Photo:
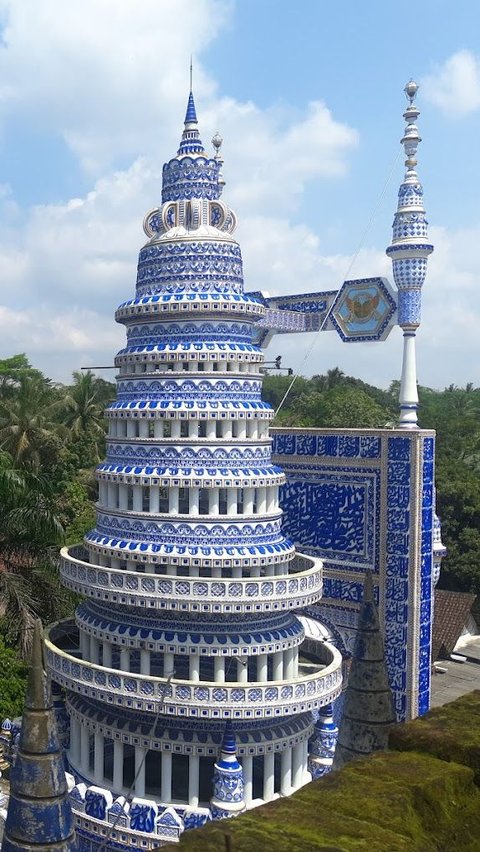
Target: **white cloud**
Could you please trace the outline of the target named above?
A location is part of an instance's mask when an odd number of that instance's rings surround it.
[[[455,53],[442,64],[436,67],[433,72],[422,80],[422,88],[423,96],[429,100],[450,116],[462,117],[474,112],[480,108],[480,59],[472,51],[465,49]]]
[[[231,2],[227,0],[186,0],[123,2],[116,0],[84,0],[77,4],[61,0],[0,0],[0,15],[4,25],[0,55],[0,122],[20,114],[35,122],[37,127],[52,129],[65,140],[87,169],[96,177],[111,165],[118,165],[122,158],[135,158],[149,139],[154,144],[165,125],[172,127],[173,116],[177,118],[179,97],[187,88],[189,59],[192,52],[201,53],[230,18]],[[214,85],[198,63],[195,72],[195,87],[201,97],[210,93]]]
[[[116,0],[84,0],[82,4],[68,4],[59,0],[0,0],[0,16],[8,18],[0,52],[0,123],[20,114],[31,128],[46,127],[64,138],[90,174],[91,191],[59,203],[20,209],[7,186],[0,186],[0,357],[25,350],[35,365],[61,380],[68,380],[71,371],[87,364],[111,364],[113,355],[123,344],[124,328],[114,325],[113,309],[134,292],[136,257],[144,238],[140,226],[145,212],[160,201],[161,165],[174,153],[181,128],[188,60],[193,43],[199,56],[228,18],[230,4],[221,0],[145,0],[140,4],[117,3]],[[277,105],[263,111],[254,103],[218,97],[215,81],[205,73],[198,57],[195,76],[201,127],[205,143],[218,127],[225,137],[225,198],[239,213],[239,235],[245,263],[246,289],[261,289],[273,294],[334,289],[347,277],[391,274],[383,248],[363,248],[352,267],[350,257],[329,254],[309,223],[292,225],[292,208],[298,207],[306,186],[313,181],[339,180],[347,173],[349,157],[359,138],[355,130],[336,121],[328,107],[319,101],[293,111]],[[464,376],[480,384],[469,354],[477,348],[475,247],[480,239],[480,225],[469,232],[432,231],[436,246],[424,291],[424,320],[419,333],[419,374],[422,381],[438,387]],[[385,344],[343,345],[334,332],[320,334],[306,363],[303,358],[310,344],[310,335],[277,337],[271,345],[286,363],[308,373],[322,372],[338,364],[345,371],[384,385],[400,374],[401,336],[397,330]],[[450,96],[464,111],[475,103],[476,59],[469,54],[452,64],[457,75],[447,74]],[[460,101],[451,79],[471,81]],[[162,31],[162,55],[158,56],[158,33]],[[468,56],[475,62],[468,75]]]

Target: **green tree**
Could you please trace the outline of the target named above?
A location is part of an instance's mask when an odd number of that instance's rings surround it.
[[[8,640],[18,646],[22,656],[28,655],[30,649],[34,619],[39,616],[45,622],[49,622],[70,611],[71,607],[69,593],[60,585],[56,555],[57,549],[63,538],[63,530],[55,512],[55,498],[49,483],[30,471],[18,470],[13,467],[11,458],[4,454],[0,458],[0,503],[2,510],[0,517],[0,598],[2,602],[2,628]]]
[[[16,653],[13,649],[6,646],[2,637],[0,635],[0,719],[8,718],[12,719],[21,715],[24,703],[27,674],[27,667],[18,657]]]
[[[23,376],[19,380],[13,396],[0,400],[0,447],[12,457],[15,466],[37,471],[52,458],[59,446],[59,438],[52,417],[52,391],[47,382],[30,376]]]

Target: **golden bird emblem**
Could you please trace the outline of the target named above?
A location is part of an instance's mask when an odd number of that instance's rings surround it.
[[[366,322],[376,310],[380,301],[380,293],[377,291],[372,295],[365,293],[358,295],[354,298],[346,296],[345,302],[350,314],[349,319],[355,318],[358,321]]]

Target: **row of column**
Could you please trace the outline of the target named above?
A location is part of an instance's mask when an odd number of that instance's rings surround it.
[[[176,419],[124,418],[110,417],[109,422],[109,438],[153,438],[157,439],[166,438],[204,438],[208,440],[224,439],[253,440],[261,440],[268,437],[269,421],[257,418],[239,419],[210,419],[202,420],[194,419],[182,420]]]
[[[233,516],[267,515],[278,510],[278,486],[247,487],[239,489],[234,487],[224,488],[181,488],[177,486],[164,487],[157,485],[133,485],[99,480],[99,505],[105,508],[123,511],[146,512],[154,514],[160,513],[174,515],[181,514],[193,516],[203,515],[214,516],[222,515]]]
[[[289,680],[295,678],[298,674],[299,645],[275,653],[271,655],[265,653],[249,659],[256,661],[256,681],[263,682]],[[101,658],[102,664],[105,668],[112,668],[112,653],[114,644],[106,640],[101,640],[80,630],[79,634],[82,659],[98,665]],[[235,665],[237,682],[247,683],[249,674],[248,657],[214,656],[214,683],[226,683],[226,666]],[[169,652],[161,653],[152,652],[148,649],[140,649],[140,674],[149,676],[151,672],[151,653],[155,653],[157,659],[163,656],[163,677],[168,677],[175,669],[175,655]],[[203,658],[196,654],[191,654],[189,658],[189,680],[195,682],[200,681],[200,665]],[[120,647],[119,671],[130,672],[131,648]],[[268,679],[268,664],[269,656],[272,660],[272,678]]]
[[[119,370],[120,375],[140,375],[160,373],[165,372],[191,372],[248,373],[258,375],[262,369],[262,361],[249,361],[232,359],[228,361],[224,360],[201,360],[194,359],[186,361],[158,362],[153,361],[141,362],[131,361],[120,365]]]
[[[288,796],[308,781],[308,740],[281,751],[281,772],[280,795]],[[114,794],[120,794],[123,790],[124,744],[117,740],[113,740],[113,782],[104,780],[104,758],[105,740],[103,734],[95,733],[93,737],[93,782],[99,786],[108,786],[112,783]],[[90,761],[91,733],[75,718],[71,717],[70,749],[69,756],[71,764],[87,779],[90,774]],[[172,800],[172,752],[161,751],[161,802],[168,803]],[[275,754],[271,752],[263,756],[263,801],[271,801],[275,795]],[[146,757],[147,750],[140,746],[135,746],[135,772],[134,795],[141,798],[146,796],[145,779]],[[198,755],[189,755],[188,804],[195,808],[199,803],[199,779],[200,759]],[[241,760],[244,780],[244,796],[247,807],[253,802],[253,756],[243,756]]]
[[[153,570],[156,574],[164,576],[215,579],[219,578],[228,579],[257,579],[265,577],[281,577],[289,574],[288,565],[282,562],[265,565],[255,565],[247,567],[237,566],[223,569],[219,566],[215,566],[205,569],[200,566],[192,565],[184,568],[174,564],[160,565],[156,564]],[[99,552],[90,544],[89,551],[89,564],[102,567],[135,572],[152,573],[152,565],[141,563],[132,559],[109,556]]]

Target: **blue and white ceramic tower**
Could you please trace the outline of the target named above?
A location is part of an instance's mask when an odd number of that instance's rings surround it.
[[[417,428],[417,415],[418,401],[415,344],[416,331],[421,322],[421,291],[426,275],[428,258],[434,247],[428,240],[427,223],[423,201],[423,189],[415,169],[417,164],[416,156],[418,144],[421,140],[415,123],[420,111],[413,103],[419,86],[411,79],[404,88],[409,103],[404,115],[406,126],[402,142],[404,147],[406,172],[398,194],[398,205],[394,220],[392,244],[387,248],[387,255],[391,258],[395,283],[398,289],[398,323],[403,330],[404,340],[402,371],[399,399],[400,405],[399,428]]]
[[[75,624],[54,626],[45,643],[52,678],[66,688],[70,728],[69,763],[78,783],[72,795],[78,830],[93,836],[101,819],[117,842],[138,832],[168,839],[215,816],[233,813],[298,789],[309,780],[307,743],[313,732],[313,711],[330,703],[341,691],[341,656],[330,644],[318,642],[318,656],[300,657],[305,630],[293,612],[322,597],[322,567],[318,559],[296,554],[293,545],[282,535],[278,491],[285,475],[272,462],[268,426],[274,411],[261,398],[263,352],[251,342],[255,323],[266,313],[263,304],[243,292],[241,249],[233,236],[237,217],[220,197],[223,187],[219,135],[214,136],[215,156],[207,155],[199,135],[194,100],[190,93],[179,153],[163,167],[162,205],[148,213],[143,224],[149,241],[140,251],[136,296],[120,305],[115,318],[127,328],[127,343],[115,359],[119,370],[117,400],[106,410],[109,426],[106,461],[98,467],[99,494],[96,525],[82,545],[62,551],[63,583],[87,598],[76,610]]]

